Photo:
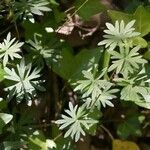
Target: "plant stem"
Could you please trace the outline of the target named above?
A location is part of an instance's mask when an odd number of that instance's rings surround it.
[[[114,138],[110,132],[105,126],[101,125],[100,126],[109,136],[112,141],[114,140]]]

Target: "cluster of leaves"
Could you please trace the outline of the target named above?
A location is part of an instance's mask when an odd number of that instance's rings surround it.
[[[0,9],[3,12],[0,19],[5,22],[9,20],[11,26],[1,33],[2,37],[0,44],[0,83],[4,84],[4,93],[0,99],[0,134],[4,135],[3,143],[0,145],[6,149],[29,149],[44,150],[51,149],[70,150],[75,148],[71,141],[77,142],[87,134],[96,135],[97,129],[101,123],[101,113],[103,109],[107,110],[111,106],[115,111],[116,103],[123,108],[122,104],[133,105],[137,113],[138,105],[144,109],[150,109],[150,100],[149,57],[149,41],[146,41],[144,36],[148,35],[150,31],[150,22],[148,18],[150,17],[149,8],[141,6],[132,14],[128,14],[112,10],[107,11],[113,23],[106,22],[103,38],[105,39],[99,42],[97,48],[90,50],[85,49],[80,51],[77,55],[74,55],[73,48],[63,40],[56,37],[55,31],[61,30],[66,25],[62,23],[62,19],[66,14],[60,11],[58,3],[53,0],[17,0],[13,1],[3,1]],[[41,95],[50,92],[45,82],[49,81],[49,70],[56,73],[60,77],[66,81],[71,87],[77,98],[68,102],[69,107],[64,110],[66,114],[62,114],[59,120],[60,111],[55,113],[54,121],[49,120],[47,125],[45,119],[42,120],[43,126],[37,120],[36,115],[38,112],[34,107],[45,100]],[[117,136],[125,140],[131,135],[141,136],[140,126],[146,118],[138,113],[134,117],[131,112],[124,117],[128,116],[117,126]],[[78,14],[81,19],[87,20],[93,15],[107,9],[106,7],[97,0],[90,1],[76,0],[74,4],[76,9],[75,14]],[[45,134],[39,130],[38,125],[42,128],[44,126],[50,126],[52,133]],[[26,107],[22,114],[18,118],[18,105]],[[112,145],[120,144],[120,141],[114,140]],[[67,102],[63,97],[63,105]],[[56,86],[52,80],[52,87]],[[61,129],[65,132],[63,137]],[[58,103],[63,108],[62,102]],[[10,136],[5,137],[10,132]],[[45,112],[48,110],[46,105]],[[59,22],[62,26],[58,26]],[[23,29],[25,33],[21,33]],[[11,105],[11,110],[8,106]],[[142,50],[145,48],[144,53]],[[14,140],[11,139],[15,136]],[[21,31],[19,28],[21,25]]]
[[[49,5],[51,3],[46,0],[41,0],[37,1],[31,0],[21,0],[17,1],[5,1],[0,3],[2,3],[0,8],[2,13],[1,20],[4,22],[8,20],[10,21],[10,24],[14,24],[17,35],[15,38],[11,30],[9,33],[6,25],[6,31],[2,32],[5,36],[1,41],[0,46],[0,80],[6,85],[3,89],[8,96],[3,96],[4,98],[0,98],[0,134],[10,134],[10,136],[4,139],[0,146],[2,150],[3,149],[17,149],[24,148],[33,149],[37,148],[40,149],[44,149],[56,147],[56,145],[53,141],[45,137],[41,131],[35,130],[29,130],[32,129],[28,126],[25,132],[20,130],[15,117],[17,116],[12,105],[11,112],[8,106],[14,98],[17,106],[20,103],[26,103],[25,105],[31,106],[33,102],[38,96],[37,91],[45,91],[43,84],[45,82],[43,78],[41,73],[46,62],[56,62],[60,58],[58,54],[55,54],[54,49],[47,44],[43,44],[44,40],[39,39],[43,36],[37,31],[30,34],[32,36],[28,39],[26,36],[24,41],[20,40],[20,31],[17,22],[20,21],[23,27],[27,23],[34,26],[36,16],[43,16],[45,11],[50,13],[51,9]],[[26,124],[26,121],[21,121],[19,124]],[[37,140],[37,145],[39,144],[39,147],[34,144],[32,144],[36,142],[35,137]],[[26,120],[28,122],[33,119],[32,117]],[[23,120],[27,117],[22,114]],[[12,121],[12,124],[6,125]],[[22,136],[24,133],[27,137]],[[45,30],[43,34],[47,34]],[[31,113],[35,113],[33,109]],[[11,138],[15,135],[16,138]],[[38,59],[38,65],[36,62]],[[5,15],[2,14],[5,13]],[[45,59],[51,59],[49,60]]]
[[[87,109],[94,110],[96,105],[100,109],[101,104],[105,107],[106,105],[114,107],[113,103],[109,100],[116,98],[115,93],[119,91],[121,95],[120,99],[127,101],[131,101],[142,107],[149,108],[149,99],[150,97],[148,80],[147,79],[147,75],[144,67],[147,62],[139,53],[140,45],[133,45],[133,41],[135,37],[139,36],[141,34],[138,32],[134,32],[135,28],[133,27],[135,20],[131,21],[126,26],[123,20],[121,22],[117,21],[115,22],[115,26],[109,23],[105,23],[108,29],[103,31],[108,34],[103,37],[107,39],[102,41],[97,45],[105,45],[106,50],[110,56],[110,62],[112,58],[112,61],[108,67],[103,69],[99,76],[95,77],[98,72],[94,67],[94,71],[92,73],[92,69],[86,70],[88,71],[83,71],[84,80],[79,80],[75,83],[76,87],[75,86],[74,91],[78,91],[82,94],[81,98],[83,99],[83,104]],[[71,121],[63,115],[62,120],[55,122],[58,124],[63,124],[59,129],[64,129],[65,127],[70,125]],[[77,126],[75,122],[68,130],[65,135],[69,135],[68,132],[72,135],[72,139],[75,133],[78,133],[77,127],[71,130],[73,125]],[[114,75],[114,77],[100,79],[104,76],[105,72],[112,72]],[[77,115],[75,119],[78,119]],[[71,116],[73,120],[73,116],[71,115]],[[113,81],[114,83],[109,82]],[[141,68],[143,68],[141,72]],[[134,74],[137,73],[137,75]],[[69,114],[72,112],[68,113]]]

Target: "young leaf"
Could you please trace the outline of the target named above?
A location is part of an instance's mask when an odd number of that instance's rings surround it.
[[[9,62],[9,58],[12,60],[14,60],[14,58],[20,58],[18,59],[22,58],[20,54],[17,53],[22,51],[21,50],[21,48],[20,50],[21,46],[25,43],[21,42],[15,41],[16,38],[11,39],[11,33],[8,33],[6,39],[4,39],[4,42],[0,43],[0,60],[1,58],[3,62],[3,66],[7,66],[5,65]]]
[[[115,69],[116,69],[116,74],[120,73],[120,72],[125,76],[123,77],[127,77],[130,72],[131,74],[138,69],[139,69],[140,65],[142,65],[146,63],[147,61],[144,59],[142,57],[139,53],[138,50],[139,52],[140,47],[138,46],[135,47],[130,50],[129,46],[124,46],[126,47],[121,47],[119,50],[119,52],[115,51],[110,52],[110,53],[112,56],[111,55],[111,59],[113,59],[112,63],[113,63],[109,68],[108,70],[109,72]]]
[[[67,117],[66,115],[62,115],[62,119],[57,120],[55,123],[60,125],[60,128],[58,129],[63,129],[68,128],[68,129],[65,134],[64,137],[72,136],[71,137],[73,140],[74,138],[76,143],[79,139],[80,139],[81,135],[85,136],[85,133],[84,128],[88,129],[93,125],[96,123],[97,123],[97,121],[92,119],[93,118],[88,118],[88,115],[85,110],[85,107],[81,106],[82,107],[78,107],[77,104],[74,108],[71,102],[69,102],[69,110],[65,110],[66,114],[67,112]]]
[[[29,4],[31,13],[38,15],[43,15],[43,12],[51,11],[52,10],[48,7],[46,6],[50,3],[48,1],[44,0],[37,1],[29,0]]]
[[[140,74],[137,74],[137,77],[135,77],[131,79],[125,80],[127,79],[115,79],[116,83],[117,81],[119,85],[123,86],[123,89],[121,91],[121,99],[125,100],[126,101],[131,101],[140,106],[145,108],[150,109],[150,84],[146,82],[150,82],[147,79],[147,75],[144,74],[140,76]]]
[[[107,104],[108,105],[112,107],[115,106],[109,101],[112,99],[116,97],[116,96],[112,95],[118,91],[117,89],[110,89],[113,84],[105,80],[101,80],[100,78],[102,78],[104,76],[105,72],[104,70],[97,78],[95,78],[93,72],[92,74],[91,70],[87,70],[89,71],[83,71],[83,73],[85,80],[81,80],[77,81],[75,85],[77,85],[74,89],[74,91],[80,91],[82,95],[83,101],[85,102],[85,106],[88,108],[91,108],[93,106],[97,106],[99,110],[101,105],[102,104],[104,108]]]
[[[106,23],[107,29],[103,31],[105,32],[103,33],[107,33],[102,37],[106,38],[106,39],[98,43],[99,47],[101,45],[105,45],[105,48],[108,48],[109,52],[110,51],[114,50],[117,46],[124,44],[126,40],[130,39],[139,35],[141,34],[138,32],[134,32],[135,28],[133,28],[133,26],[135,22],[135,20],[130,21],[126,26],[123,20],[121,20],[121,22],[118,21],[118,20],[116,21],[114,26],[110,23]]]
[[[36,68],[32,71],[31,70],[32,67],[31,64],[28,64],[26,67],[25,62],[23,58],[20,63],[21,64],[17,64],[17,71],[14,70],[14,68],[10,69],[6,67],[4,69],[6,73],[7,74],[3,77],[6,79],[12,81],[14,81],[12,85],[8,87],[5,88],[5,90],[10,92],[8,96],[9,99],[11,99],[15,94],[19,101],[23,99],[25,96],[26,100],[29,100],[36,95],[36,89],[44,89],[39,85],[41,81],[37,79],[42,75],[39,74],[41,70]]]

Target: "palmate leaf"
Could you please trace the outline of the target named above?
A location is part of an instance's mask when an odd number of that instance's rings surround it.
[[[139,77],[140,73],[136,75],[138,76],[130,79],[126,79],[120,78],[114,80],[120,85],[124,87],[123,88],[121,91],[121,99],[127,101],[131,101],[140,106],[146,108],[150,109],[150,84],[148,83],[147,82],[147,76],[143,74],[143,75]]]
[[[107,84],[107,86],[105,87],[106,88],[100,91],[102,92],[98,93],[98,97],[94,98],[88,97],[89,98],[82,100],[86,103],[85,104],[86,107],[91,109],[92,106],[96,106],[99,110],[100,109],[102,104],[103,107],[107,107],[105,106],[107,105],[111,107],[114,107],[113,103],[109,100],[111,100],[117,97],[113,94],[119,91],[118,89],[110,89],[112,85],[113,84]]]
[[[20,0],[19,2],[15,2],[14,9],[19,13],[16,15],[20,16],[18,15],[24,15],[24,19],[29,18],[30,21],[34,23],[35,21],[33,15],[40,15],[38,16],[44,15],[43,12],[47,12],[52,10],[47,6],[50,3],[46,0],[35,0],[37,1],[33,0]]]
[[[130,50],[129,46],[125,45],[127,46],[120,48],[119,52],[115,51],[110,52],[110,53],[112,56],[111,55],[111,59],[113,59],[112,63],[113,63],[109,68],[108,70],[109,72],[115,69],[116,70],[116,74],[121,73],[126,77],[127,77],[129,73],[135,73],[133,72],[140,68],[141,63],[142,65],[146,63],[147,61],[144,59],[142,57],[138,52],[140,48],[141,47],[137,46]]]
[[[85,79],[84,80],[80,80],[75,83],[75,85],[77,85],[74,89],[74,91],[78,91],[79,90],[84,94],[87,96],[89,96],[90,95],[92,91],[94,92],[100,92],[99,90],[100,88],[104,88],[104,87],[107,82],[106,80],[100,80],[100,79],[104,74],[105,71],[102,72],[98,77],[94,77],[94,74],[92,72],[91,67],[89,70],[85,71],[86,70],[82,71],[82,73]],[[93,91],[93,87],[95,90]],[[94,95],[94,94],[95,93],[91,94]]]
[[[149,7],[143,7],[145,6],[142,5],[138,6],[136,10],[133,14],[125,13],[120,11],[110,10],[109,9],[108,14],[111,18],[114,23],[117,20],[122,21],[120,20],[124,20],[126,23],[131,21],[132,20],[136,20],[135,24],[134,27],[135,25],[135,30],[141,33],[140,36],[143,37],[149,33],[150,31],[150,12],[148,8]]]
[[[142,107],[144,107],[148,109],[150,109],[150,87],[135,86],[129,85],[125,87],[124,87],[121,92],[121,99],[123,99],[127,101],[131,101],[138,105]]]
[[[114,85],[106,80],[103,80],[101,79],[105,73],[105,68],[104,70],[98,77],[95,78],[91,70],[85,71],[83,71],[84,78],[85,78],[84,80],[80,80],[76,82],[76,88],[75,86],[74,91],[80,91],[82,95],[83,101],[85,102],[85,106],[88,108],[91,108],[93,106],[97,106],[99,110],[102,103],[103,108],[104,107],[107,105],[113,107],[114,105],[109,101],[116,97],[116,96],[112,95],[118,91],[117,89],[109,89]]]
[[[5,90],[10,92],[8,96],[9,100],[10,99],[15,95],[19,101],[23,99],[24,98],[26,98],[26,100],[30,100],[32,97],[36,96],[36,89],[43,90],[45,90],[40,86],[40,82],[43,82],[37,79],[41,76],[40,73],[41,70],[36,68],[32,71],[31,72],[32,65],[30,64],[26,66],[25,63],[24,59],[22,59],[20,63],[21,64],[17,64],[17,70],[16,72],[14,68],[10,69],[6,67],[4,69],[6,73],[7,74],[3,77],[8,80],[13,81],[13,84],[5,89]]]
[[[69,102],[69,110],[65,110],[66,114],[67,112],[67,117],[66,115],[62,115],[62,119],[57,120],[55,123],[60,125],[60,129],[62,130],[63,129],[68,128],[68,129],[65,134],[64,137],[72,136],[71,137],[73,140],[74,138],[76,142],[80,139],[81,135],[85,136],[85,133],[84,128],[88,129],[93,125],[96,123],[97,123],[97,121],[92,119],[93,118],[89,118],[88,115],[85,110],[85,107],[81,106],[82,107],[78,107],[77,104],[74,108],[71,102]]]
[[[25,43],[21,42],[16,41],[15,43],[16,38],[11,39],[11,34],[10,31],[7,35],[6,39],[3,39],[5,40],[1,43],[0,44],[0,60],[1,58],[3,62],[3,66],[7,66],[5,65],[9,62],[9,58],[12,60],[14,60],[14,58],[20,58],[18,59],[22,58],[20,54],[17,52],[21,52],[21,49],[20,49],[23,44]]]
[[[49,49],[51,48],[47,49],[49,48],[44,48],[42,45],[41,41],[38,41],[36,38],[35,41],[29,40],[28,42],[31,46],[31,48],[32,50],[37,52],[38,53],[44,58],[48,58],[52,57],[53,53],[54,53],[54,49]]]
[[[42,35],[40,34],[35,33],[34,36],[34,40],[28,40],[27,43],[31,46],[27,49],[29,49],[29,53],[28,58],[31,59],[32,57],[32,61],[33,65],[36,64],[36,65],[40,65],[40,67],[43,67],[44,65],[44,58],[48,63],[48,61],[57,62],[61,57],[61,56],[56,49],[52,48],[49,48],[51,47],[46,45],[41,41]]]
[[[111,51],[115,49],[116,47],[125,43],[125,41],[137,36],[141,34],[138,32],[134,32],[135,28],[133,28],[133,26],[135,22],[135,20],[130,21],[126,26],[123,20],[121,22],[117,21],[116,21],[114,26],[110,23],[106,23],[107,29],[103,31],[106,33],[103,37],[106,38],[106,39],[98,43],[99,47],[101,45],[105,45],[105,48],[108,48],[109,51]]]
[[[50,11],[52,10],[48,7],[46,6],[50,3],[48,1],[44,0],[37,1],[29,0],[29,4],[31,13],[38,15],[43,15],[43,12]]]

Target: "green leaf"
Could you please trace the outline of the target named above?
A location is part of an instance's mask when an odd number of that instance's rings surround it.
[[[106,80],[100,79],[104,76],[106,68],[101,71],[103,72],[99,74],[98,77],[95,77],[95,75],[90,69],[86,71],[84,69],[82,72],[84,76],[84,80],[78,80],[73,84],[77,86],[74,88],[74,91],[80,91],[80,92],[82,95],[83,101],[85,102],[84,105],[89,109],[91,109],[95,107],[95,106],[99,109],[102,107],[100,106],[106,107],[106,105],[113,107],[114,106],[112,102],[110,101],[114,98],[116,98],[117,97],[113,94],[115,93],[119,90],[115,89],[111,89],[111,85],[112,86],[114,85]],[[95,72],[96,74],[96,71]]]
[[[36,95],[36,89],[43,91],[45,90],[44,87],[41,87],[40,84],[42,81],[37,79],[41,76],[40,73],[41,69],[37,68],[36,68],[31,72],[32,67],[31,63],[27,65],[26,64],[23,58],[20,63],[21,64],[17,64],[17,71],[14,70],[14,68],[8,69],[10,68],[5,67],[4,69],[6,73],[5,78],[6,79],[10,81],[14,81],[12,82],[14,83],[4,89],[7,91],[9,91],[7,98],[10,99],[14,96],[16,95],[19,103],[23,98],[26,98],[27,101],[31,100],[31,97]]]
[[[52,138],[55,139],[55,143],[57,144],[57,150],[74,150],[75,145],[76,146],[72,140],[68,137],[69,138],[64,138],[61,132],[58,127],[58,126],[55,125],[57,124],[53,124],[51,125],[52,129],[51,133],[52,131],[51,135],[52,133]]]
[[[148,59],[146,60],[150,60],[150,49],[144,53],[143,58]]]
[[[77,55],[73,55],[73,52],[71,48],[65,47],[62,51],[62,59],[59,60],[58,63],[54,64],[52,69],[59,75],[63,78],[67,80],[70,79],[78,79],[82,77],[82,70],[86,70],[88,69],[95,64],[97,64],[101,56],[101,48],[94,49],[90,50],[85,49],[80,51]]]
[[[82,19],[87,20],[92,16],[98,13],[99,13],[105,9],[105,7],[101,4],[99,0],[76,0],[75,5],[76,10],[78,10],[78,12],[77,12]]]
[[[134,12],[137,8],[138,6],[143,5],[143,1],[137,0],[131,0],[129,4],[128,2],[127,6],[125,5],[124,5],[126,13],[127,12]]]
[[[94,109],[90,112],[88,116],[93,119],[98,120],[102,117],[102,112],[100,111],[96,108]],[[88,129],[90,130],[87,130],[87,133],[91,134],[93,136],[97,135],[96,134],[97,129],[99,125],[100,124],[95,124]]]
[[[60,4],[56,2],[56,0],[49,0],[50,4],[58,6]]]
[[[56,145],[54,141],[49,139],[46,139],[46,142],[47,148],[52,148],[50,149],[55,148],[56,148]]]
[[[131,73],[135,73],[133,72],[140,68],[140,65],[147,63],[147,61],[146,60],[142,58],[142,54],[141,56],[138,51],[139,51],[140,47],[138,46],[135,47],[130,50],[130,48],[126,46],[127,47],[123,47],[118,51],[120,52],[114,51],[112,51],[111,54],[112,56],[111,57],[113,60],[113,64],[109,67],[108,71],[111,71],[115,69],[116,70],[116,74],[121,73],[122,73],[124,77],[126,77]]]
[[[0,110],[8,108],[7,107],[8,101],[2,99],[1,101],[0,99]]]
[[[11,121],[13,117],[11,114],[1,113],[0,114],[0,135],[2,132],[3,127]]]
[[[150,12],[142,6],[139,6],[136,11],[132,14],[129,14],[118,11],[110,10],[109,9],[108,13],[114,23],[116,20],[120,20],[118,21],[124,20],[126,23],[130,21],[135,19],[136,20],[135,25],[136,32],[137,31],[141,33],[140,37],[141,36],[142,37],[146,35],[150,32]]]
[[[78,107],[78,105],[75,106],[75,108],[71,102],[69,102],[69,109],[65,110],[65,111],[67,115],[62,115],[62,118],[56,121],[55,123],[60,125],[59,129],[64,130],[62,129],[68,128],[68,129],[65,134],[64,136],[65,138],[69,136],[71,136],[71,138],[75,140],[76,143],[79,139],[80,139],[81,135],[85,136],[85,132],[84,129],[88,129],[87,130],[92,126],[98,122],[98,121],[93,119],[93,118],[88,117],[88,115],[84,106]]]
[[[134,16],[137,21],[136,23],[136,27],[137,31],[139,31],[142,35],[141,36],[147,35],[150,31],[150,18],[149,20],[150,16],[150,12],[146,10],[143,6],[139,6],[136,11],[135,10]]]
[[[137,136],[141,135],[140,126],[140,122],[138,116],[132,116],[126,120],[123,121],[123,123],[119,124],[117,131],[117,133],[121,138],[126,139],[131,135],[136,136]]]
[[[20,10],[20,14],[18,15],[21,15],[21,11],[23,15],[24,13],[24,17],[30,18],[31,20],[31,18],[34,19],[32,14],[42,16],[44,15],[44,12],[48,12],[52,10],[48,7],[49,3],[47,0],[35,0],[37,1],[32,0],[28,1],[22,0],[23,1],[19,1],[15,3],[16,8],[19,13]]]
[[[146,48],[148,45],[147,41],[143,38],[141,37],[137,37],[133,38],[133,45],[136,45],[134,46],[140,45],[141,48]]]
[[[131,101],[140,106],[145,108],[150,109],[150,103],[148,98],[150,94],[149,91],[150,90],[146,87],[143,87],[139,85],[140,86],[135,86],[129,85],[125,87],[124,87],[121,92],[121,99],[123,99],[127,101]]]
[[[121,21],[122,19],[125,23],[126,24],[132,20],[133,20],[133,15],[131,14],[126,13],[119,11],[112,10],[108,10],[108,14],[111,18],[114,24],[116,20]],[[136,22],[134,25],[135,27]]]
[[[3,68],[2,70],[2,65],[0,63],[0,82],[4,80],[4,78],[5,72]]]
[[[4,149],[5,150],[11,150],[23,148],[23,145],[27,144],[25,142],[15,141],[5,141],[4,143],[3,141]]]
[[[73,141],[69,138],[65,138],[62,136],[61,136],[57,139],[56,140],[57,146],[57,150],[75,150],[76,148],[76,144],[75,146],[74,142],[71,142]]]
[[[44,25],[40,25],[42,24],[36,22],[35,24],[34,22],[34,24],[28,21],[24,21],[23,24],[22,24],[25,29],[26,33],[25,31],[25,36],[26,40],[32,39],[32,38],[34,34],[35,33],[42,34],[42,35],[46,34],[46,31],[44,29]]]
[[[104,40],[99,42],[98,45],[98,46],[105,45],[105,48],[108,49],[109,52],[113,51],[118,46],[120,47],[122,45],[126,45],[127,41],[130,43],[131,41],[132,43],[132,38],[139,36],[140,34],[139,32],[135,32],[135,30],[134,26],[135,20],[133,20],[129,22],[126,25],[125,22],[123,20],[119,22],[118,20],[116,21],[115,21],[114,25],[110,23],[106,23],[106,25],[107,29],[102,32],[107,33],[102,36],[105,38]],[[131,44],[128,45],[131,47],[133,46],[130,46]]]
[[[29,138],[28,145],[28,149],[35,150],[48,150],[49,144],[50,144],[48,140],[48,139],[45,138],[44,134],[40,131],[35,131]]]
[[[102,58],[103,60],[103,68],[108,68],[109,67],[110,59],[110,53],[109,55],[108,51],[104,51],[104,57]],[[108,79],[109,78],[107,73],[108,73],[106,70],[104,77],[104,79]],[[100,65],[100,67],[101,67],[101,66]]]
[[[0,60],[1,58],[3,62],[3,66],[7,66],[6,65],[9,61],[9,57],[12,61],[13,60],[17,58],[20,59],[23,57],[18,53],[21,52],[21,46],[25,43],[21,42],[15,41],[16,38],[11,39],[13,38],[11,38],[11,34],[10,31],[7,35],[6,39],[3,39],[5,40],[1,43],[0,44]]]
[[[66,14],[65,13],[60,11],[57,9],[53,9],[54,16],[57,23],[59,23],[65,20]]]
[[[3,120],[4,123],[7,124],[12,120],[13,116],[11,114],[1,113],[0,114],[0,119]]]
[[[148,60],[150,60],[150,42],[148,42],[148,50],[144,53],[143,57]]]
[[[143,107],[147,109],[150,109],[150,102],[147,102],[142,100],[138,100],[134,102],[136,103],[134,104],[136,104],[141,107]]]

